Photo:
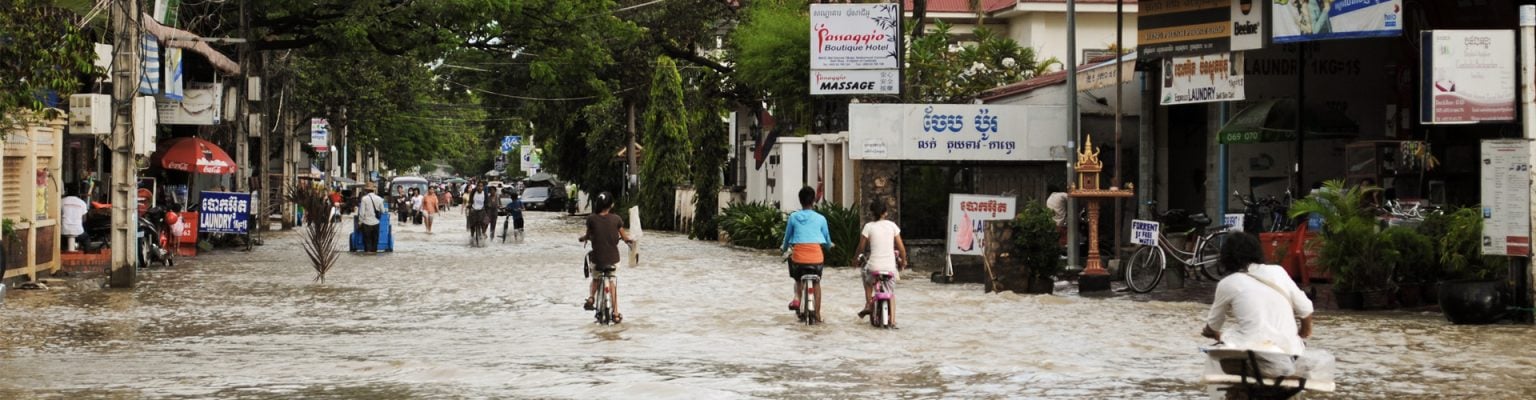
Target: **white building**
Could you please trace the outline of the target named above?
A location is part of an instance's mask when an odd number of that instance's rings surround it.
[[[974,30],[980,17],[981,25],[1015,40],[1021,45],[1035,49],[1038,60],[1054,57],[1063,62],[1067,60],[1066,39],[1066,2],[1062,0],[980,0],[980,10],[971,10],[968,0],[927,0],[926,31],[933,31],[933,21],[942,20],[952,25],[951,33],[964,37]],[[1076,4],[1077,18],[1077,35],[1076,49],[1079,63],[1084,63],[1098,55],[1112,55],[1110,48],[1116,44],[1116,0],[1077,0]],[[1118,46],[1127,49],[1136,48],[1138,0],[1123,0],[1124,46]],[[905,0],[906,16],[912,17],[912,0]]]

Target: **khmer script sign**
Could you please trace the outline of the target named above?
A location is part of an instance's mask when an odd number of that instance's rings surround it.
[[[1067,120],[1065,106],[1043,106],[975,104],[851,104],[849,110],[850,157],[854,159],[905,160],[1049,161],[1062,160],[1062,156],[1052,156],[1051,148],[1066,146]]]

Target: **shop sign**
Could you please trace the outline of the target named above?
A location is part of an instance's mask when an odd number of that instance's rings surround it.
[[[1481,198],[1483,223],[1482,242],[1483,255],[1526,256],[1531,255],[1531,188],[1530,141],[1522,139],[1505,139],[1501,140],[1484,140],[1481,145]]]
[[[1053,156],[1050,148],[1066,146],[1067,120],[1065,107],[1053,106],[976,104],[851,104],[849,110],[850,157],[854,159],[907,160],[1038,161],[1064,160],[1064,155]]]
[[[899,94],[899,70],[811,70],[811,95],[818,95],[891,94]]]
[[[1432,30],[1422,32],[1423,54],[1420,87],[1420,121],[1425,124],[1468,123],[1515,120],[1517,95],[1515,34],[1513,30]]]
[[[329,129],[328,120],[321,118],[312,118],[311,123],[311,146],[318,152],[328,152],[328,135]]]
[[[1259,49],[1263,47],[1265,37],[1263,28],[1264,24],[1263,12],[1264,8],[1263,0],[1231,0],[1231,14],[1232,28],[1230,36],[1230,50],[1234,51]]]
[[[1170,105],[1245,100],[1244,77],[1241,71],[1241,61],[1232,59],[1231,53],[1218,53],[1191,57],[1170,57],[1164,58],[1161,105]]]
[[[1244,230],[1245,219],[1246,215],[1241,213],[1229,213],[1223,215],[1223,225],[1228,226],[1227,230],[1233,232],[1243,232]]]
[[[947,245],[947,255],[983,255],[985,245],[985,221],[1011,220],[1017,212],[1016,197],[960,194],[951,194],[949,203]]]
[[[1320,40],[1371,37],[1397,36],[1402,33],[1402,0],[1273,0],[1272,34],[1274,43],[1285,43]]]
[[[521,140],[521,136],[509,136],[511,135],[503,137],[500,147],[500,152],[504,154],[512,152],[515,149],[520,146]]]
[[[218,83],[190,82],[184,87],[182,100],[177,101],[161,98],[157,101],[158,117],[159,124],[166,125],[216,125],[220,123],[222,113],[220,109],[224,103],[222,86]]]
[[[1116,64],[1118,64],[1122,82],[1128,84],[1133,83],[1136,75],[1135,68],[1135,54],[1130,54],[1117,61],[1113,60],[1094,66],[1082,71],[1077,74],[1078,83],[1077,88],[1079,92],[1109,87],[1115,85]]]
[[[883,3],[879,4],[811,4],[810,29],[811,69],[887,69],[892,70],[900,68],[898,39],[900,35],[900,8],[898,4]]]
[[[1232,27],[1231,9],[1235,0],[1144,0],[1139,3],[1137,39],[1139,55],[1151,59],[1167,56],[1211,53],[1229,50]]]
[[[1146,246],[1158,246],[1160,225],[1159,222],[1143,220],[1132,220],[1132,231],[1131,240],[1134,244]]]
[[[201,197],[198,232],[210,233],[247,234],[250,226],[251,202],[251,195],[247,193],[217,192],[202,192]]]

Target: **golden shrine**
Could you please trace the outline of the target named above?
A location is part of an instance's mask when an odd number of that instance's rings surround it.
[[[1077,183],[1069,185],[1068,193],[1070,197],[1084,199],[1087,206],[1088,216],[1089,255],[1079,281],[1079,291],[1109,290],[1109,272],[1103,268],[1102,257],[1099,251],[1099,239],[1100,199],[1117,198],[1129,198],[1134,196],[1134,184],[1127,184],[1125,189],[1114,187],[1107,189],[1100,189],[1100,174],[1104,166],[1098,156],[1100,152],[1092,143],[1091,135],[1087,135],[1084,146],[1078,154],[1075,170],[1078,175]]]

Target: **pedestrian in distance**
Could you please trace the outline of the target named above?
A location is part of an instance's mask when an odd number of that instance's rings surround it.
[[[802,209],[789,215],[786,222],[784,241],[781,250],[787,253],[789,274],[794,282],[792,298],[788,308],[793,311],[798,311],[800,307],[798,297],[803,287],[801,280],[802,276],[808,274],[821,275],[824,262],[824,254],[832,246],[827,219],[813,209],[817,194],[813,188],[806,186],[801,189],[798,194]],[[818,303],[815,311],[819,314],[821,308]],[[819,294],[816,298],[819,304],[821,298]],[[820,321],[820,314],[815,317]]]
[[[365,254],[372,254],[378,251],[381,217],[387,212],[384,199],[375,193],[376,189],[374,185],[370,183],[364,187],[364,196],[359,199],[358,220],[358,228],[361,232]]]
[[[861,232],[861,237],[854,254],[864,255],[866,248],[869,252],[862,272],[866,303],[863,310],[858,313],[859,318],[867,317],[873,312],[875,279],[872,273],[887,272],[894,274],[892,281],[899,280],[899,271],[906,268],[907,252],[900,234],[900,228],[895,222],[885,219],[888,215],[886,203],[881,199],[876,199],[869,204],[869,211],[875,220],[864,225]],[[895,326],[894,299],[890,307],[890,325]]]
[[[439,210],[439,195],[436,187],[430,187],[427,194],[423,197],[421,202],[424,215],[424,221],[427,233],[431,235],[433,222]]]
[[[588,255],[595,273],[591,274],[592,279],[589,289],[589,295],[586,299],[583,306],[585,310],[595,310],[594,298],[601,283],[600,272],[614,272],[621,259],[617,246],[620,240],[632,246],[634,242],[623,227],[623,220],[611,212],[614,204],[613,196],[607,192],[600,192],[594,200],[594,206],[598,211],[588,216],[586,220],[586,231],[578,240],[584,243],[591,240],[593,249]],[[618,291],[616,282],[611,295],[614,322],[622,322],[623,318],[618,306]]]

